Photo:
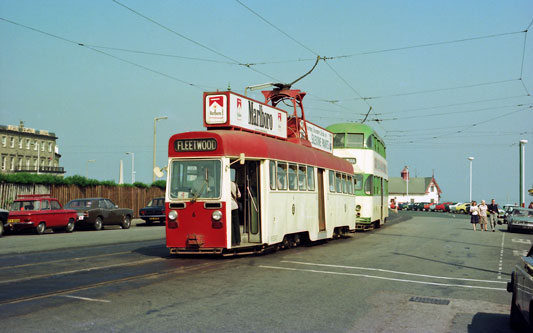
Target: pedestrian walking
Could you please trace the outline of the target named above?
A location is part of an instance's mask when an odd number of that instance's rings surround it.
[[[476,231],[476,226],[479,222],[479,208],[477,205],[476,201],[472,201],[470,209],[471,221],[472,227],[473,225],[473,230]]]
[[[480,226],[481,230],[488,231],[487,228],[487,224],[488,220],[487,215],[488,207],[486,204],[485,200],[482,200],[480,205],[478,206],[479,210],[480,222]]]
[[[492,199],[490,205],[488,205],[488,210],[490,214],[489,217],[489,223],[491,227],[492,232],[495,232],[495,230],[498,220],[499,208],[497,204],[495,203],[495,199]]]

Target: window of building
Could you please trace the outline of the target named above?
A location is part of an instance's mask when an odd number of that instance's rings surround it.
[[[6,147],[7,143],[7,139],[6,136],[2,136],[2,146],[5,147]]]
[[[43,140],[41,143],[41,151],[43,151],[44,153],[45,147],[45,143]]]
[[[14,171],[15,167],[15,157],[11,157],[10,170],[13,171]]]
[[[32,149],[30,148],[31,144],[31,141],[32,140],[28,139],[26,141],[26,149],[28,150]]]
[[[18,163],[18,169],[21,170],[23,166],[23,158],[19,158]]]
[[[51,152],[52,152],[52,143],[49,143],[49,147],[48,151]]]
[[[34,143],[34,150],[37,151],[38,149],[38,143],[36,140]]]
[[[21,138],[19,138],[19,146],[18,144],[20,150],[21,149],[23,148],[23,139]]]
[[[10,147],[13,148],[14,148],[15,144],[15,139],[16,138],[12,137],[10,139]]]
[[[4,170],[6,169],[6,158],[7,158],[6,156],[2,156],[2,162],[1,160],[2,166],[1,164],[2,170]]]
[[[434,192],[435,190],[434,186],[431,186],[430,191],[430,192]]]

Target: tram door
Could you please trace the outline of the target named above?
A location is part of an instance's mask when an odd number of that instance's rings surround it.
[[[381,196],[380,203],[380,224],[384,224],[384,220],[383,216],[384,212],[384,179],[380,177],[381,188],[380,193],[380,198]]]
[[[243,198],[244,213],[243,242],[256,243],[261,243],[261,225],[260,220],[261,216],[260,211],[260,194],[259,167],[259,161],[246,161],[244,167],[244,190],[241,194]]]
[[[319,231],[325,231],[326,229],[325,203],[324,179],[324,169],[317,169],[317,176],[318,182],[317,180],[318,192],[318,207],[319,227]]]

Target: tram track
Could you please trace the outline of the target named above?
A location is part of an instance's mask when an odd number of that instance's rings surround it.
[[[0,300],[0,306],[20,303],[30,301],[38,300],[51,297],[60,296],[72,293],[111,285],[121,283],[157,277],[161,277],[172,274],[189,272],[200,269],[204,269],[213,266],[218,262],[205,262],[196,265],[186,266],[182,266],[172,269],[168,269],[161,271],[154,272],[138,275],[115,279],[69,288],[47,292],[35,295],[31,295],[10,299],[4,299]],[[165,260],[162,258],[155,258],[157,259],[152,259],[142,262],[143,265],[148,261],[155,262]],[[66,271],[55,275],[49,275],[46,277],[51,277],[65,275]],[[137,262],[130,265],[131,266],[137,265],[141,264]],[[119,265],[123,267],[125,265]],[[36,279],[40,277],[35,277]]]

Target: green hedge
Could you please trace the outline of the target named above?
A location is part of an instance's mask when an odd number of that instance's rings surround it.
[[[76,185],[82,187],[101,185],[110,186],[121,186],[130,187],[147,188],[151,186],[155,186],[165,190],[166,184],[166,180],[161,180],[157,181],[150,185],[139,182],[135,182],[134,184],[123,184],[119,185],[114,181],[110,180],[106,181],[101,181],[94,179],[89,179],[85,177],[77,175],[65,177],[50,175],[40,175],[27,173],[5,174],[0,172],[0,182],[8,183],[27,184],[63,185]]]

